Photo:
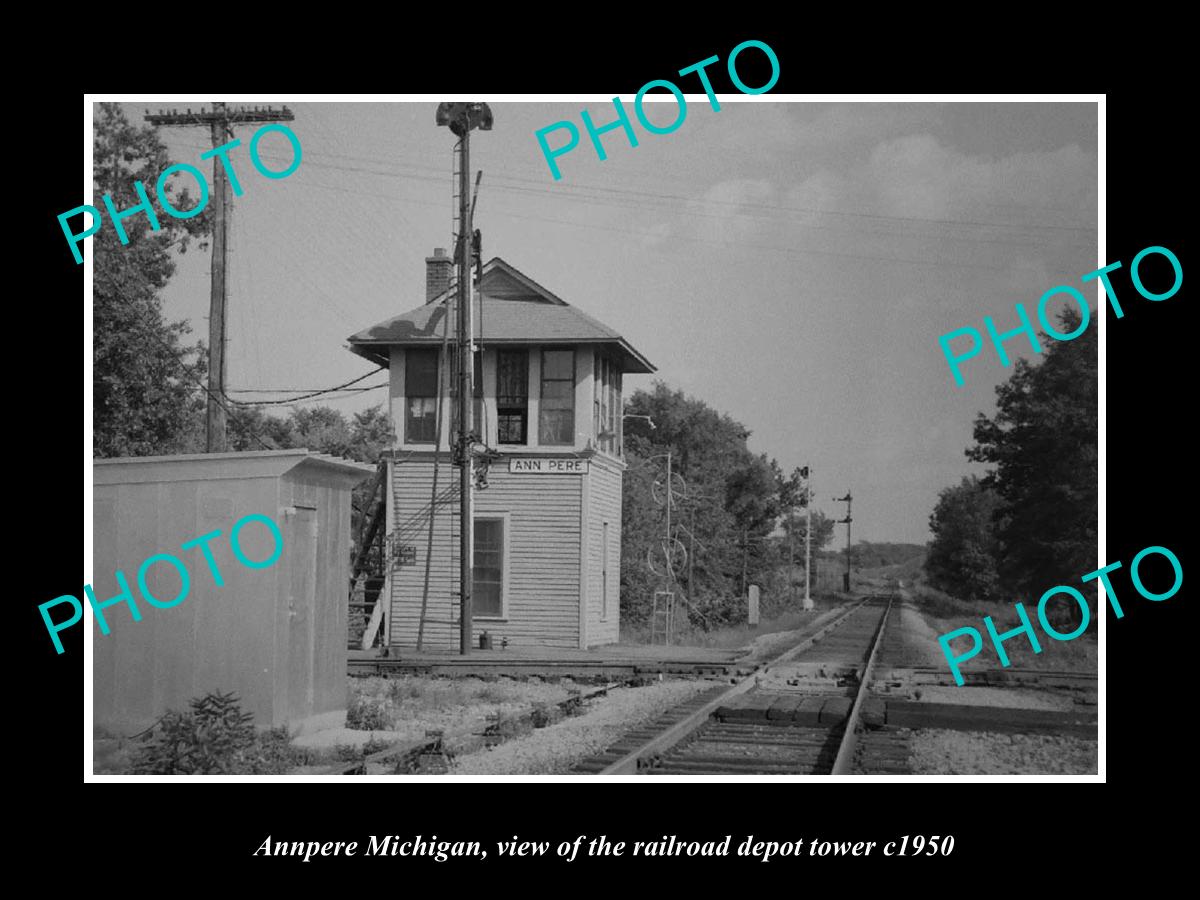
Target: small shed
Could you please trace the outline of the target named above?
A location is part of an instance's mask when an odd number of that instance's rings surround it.
[[[122,571],[142,618],[135,622],[127,602],[102,609],[111,633],[107,634],[93,621],[93,725],[126,735],[148,727],[168,709],[186,709],[189,700],[212,691],[236,692],[259,727],[273,726],[346,706],[347,597],[351,548],[351,488],[372,473],[375,467],[302,449],[273,451],[94,460],[94,564],[92,586],[97,604],[122,592],[114,572]],[[144,561],[158,554],[169,554],[184,562],[191,589],[178,605],[160,609],[144,600],[137,577]],[[249,515],[266,516],[278,526],[283,546],[274,564],[254,569],[236,557],[230,535],[236,522]],[[240,531],[237,544],[246,559],[262,563],[271,557],[277,542],[266,523],[250,521]],[[147,567],[143,581],[152,596],[168,601],[181,593],[182,577],[169,560]],[[200,545],[182,546],[214,531],[220,533]]]

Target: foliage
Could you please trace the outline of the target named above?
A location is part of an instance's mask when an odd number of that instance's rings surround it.
[[[336,760],[342,762],[358,762],[370,755],[386,749],[392,744],[387,740],[372,735],[362,745],[346,744],[334,744],[333,753]]]
[[[349,422],[341,412],[330,407],[293,408],[286,418],[270,414],[257,407],[239,407],[229,421],[229,449],[239,451],[263,449],[258,439],[277,449],[302,448],[375,464],[383,452],[391,446],[393,435],[391,420],[383,403],[354,414]],[[352,531],[357,541],[361,517],[372,482],[369,477],[355,486],[352,493]]]
[[[392,439],[392,426],[385,408],[381,405],[354,414],[350,421],[337,409],[320,406],[293,408],[286,418],[268,413],[257,407],[241,407],[229,424],[229,445],[234,451],[262,449],[255,436],[278,449],[306,448],[313,451],[371,463],[377,462],[382,452],[389,447]]]
[[[803,548],[808,526],[806,520],[805,511],[808,501],[806,485],[799,469],[795,469],[786,479],[777,474],[778,486],[780,524],[785,542],[791,535],[794,548]],[[834,537],[834,520],[818,510],[811,513],[813,535],[810,552],[817,553]]]
[[[781,540],[785,554],[789,534],[794,533],[793,547],[797,561],[802,563],[807,527],[803,509],[797,511],[790,517],[784,515],[780,522]],[[811,517],[813,534],[810,553],[815,554],[826,546],[833,540],[835,531],[835,520],[820,511],[813,511]],[[859,545],[855,544],[855,560],[858,561]]]
[[[1055,341],[1043,335],[1044,359],[1036,366],[1020,358],[1010,379],[997,387],[997,413],[992,419],[980,414],[974,425],[975,445],[967,450],[967,458],[994,466],[983,483],[997,492],[1002,502],[995,519],[1000,548],[999,576],[1004,589],[1019,596],[1038,597],[1052,585],[1076,583],[1081,575],[1094,569],[1097,541],[1098,497],[1097,447],[1098,417],[1097,326],[1093,325],[1072,341]],[[1059,317],[1059,332],[1071,332],[1079,325],[1080,315],[1070,308]]]
[[[927,551],[926,546],[918,544],[858,541],[853,546],[852,553],[855,566],[863,568],[877,568],[898,565],[924,557]]]
[[[260,408],[248,406],[234,406],[232,415],[227,418],[227,445],[231,451],[247,451],[264,450],[264,444],[273,449],[291,449],[305,446],[296,442],[296,435],[290,418],[282,418],[266,413]]]
[[[672,471],[686,483],[686,495],[673,503],[672,535],[692,552],[687,565],[678,567],[676,588],[686,597],[702,625],[710,627],[743,615],[745,586],[752,583],[765,587],[780,580],[778,570],[786,561],[785,544],[772,537],[785,506],[797,504],[796,492],[773,459],[752,453],[747,446],[748,429],[700,401],[658,382],[652,391],[637,391],[627,402],[625,450],[629,468],[624,475],[621,592],[622,619],[635,626],[648,620],[654,591],[667,583],[647,567],[648,553],[661,559],[667,521],[662,489],[666,476],[666,454],[670,452]],[[654,427],[641,417],[650,416]]]
[[[925,570],[930,582],[934,587],[971,602],[1000,600],[1002,596],[998,569],[1000,548],[996,530],[995,519],[1001,508],[1001,497],[994,489],[975,476],[965,477],[959,485],[943,489],[930,519],[930,528],[934,536],[925,563]]]
[[[390,730],[392,723],[388,710],[388,705],[386,700],[378,698],[356,695],[352,699],[346,715],[346,727],[354,730],[377,731],[383,731]]]
[[[368,463],[376,463],[382,453],[390,447],[394,439],[394,430],[390,417],[383,403],[354,414],[350,426],[350,437],[346,454],[349,458]]]
[[[157,724],[146,742],[135,754],[131,770],[135,774],[275,774],[287,772],[303,761],[303,753],[291,747],[287,730],[283,728],[257,733],[253,724],[253,715],[241,710],[236,694],[213,692],[192,700],[188,711],[168,711]]]
[[[209,234],[211,227],[207,211],[191,219],[177,219],[158,209],[159,230],[152,232],[147,215],[140,212],[123,220],[129,243],[122,245],[111,221],[90,238],[94,255],[93,317],[93,447],[96,457],[152,455],[198,450],[204,406],[202,383],[207,367],[202,345],[187,346],[181,341],[191,330],[187,323],[165,321],[160,294],[175,270],[174,252],[186,253],[191,240]],[[141,202],[134,189],[135,180],[148,186],[152,202],[158,175],[173,163],[154,128],[131,124],[118,104],[106,103],[96,105],[93,173],[97,197],[109,194],[117,210],[127,210]],[[196,203],[186,190],[177,189],[172,178],[164,188],[173,207],[188,210]]]

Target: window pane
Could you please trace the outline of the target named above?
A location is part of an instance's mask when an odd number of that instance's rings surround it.
[[[501,351],[498,355],[497,388],[497,398],[499,406],[525,406],[528,395],[528,351]]]
[[[572,383],[568,381],[545,381],[542,385],[542,397],[543,401],[550,400],[569,400],[573,399],[574,393],[574,387]]]
[[[574,409],[574,350],[545,350],[542,354],[541,400],[539,418],[539,442],[545,444],[573,444],[575,440]]]
[[[500,617],[502,613],[501,592],[500,584],[493,584],[477,583],[472,597],[472,612],[475,617]]]
[[[436,397],[410,397],[408,403],[408,412],[406,428],[406,437],[409,442],[431,443],[435,441],[436,433]]]
[[[487,519],[476,519],[474,525],[474,553],[473,566],[474,588],[472,604],[474,616],[502,616],[503,560],[503,524],[501,520]]]
[[[505,443],[522,444],[526,443],[526,414],[523,412],[518,415],[504,414],[498,415],[498,443]]]
[[[420,349],[408,348],[406,352],[405,370],[406,386],[406,394],[410,397],[432,397],[437,395],[438,369],[438,349]]]
[[[574,350],[545,350],[542,356],[542,379],[561,379],[574,380]]]
[[[574,417],[573,410],[548,409],[543,405],[540,411],[539,422],[539,444],[574,444]]]

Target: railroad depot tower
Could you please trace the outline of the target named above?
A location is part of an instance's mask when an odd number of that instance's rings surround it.
[[[476,640],[486,632],[495,645],[585,648],[618,641],[623,460],[622,379],[626,373],[651,374],[656,368],[618,333],[576,309],[503,260],[496,257],[482,266],[473,294],[475,471],[472,522],[473,617]],[[383,592],[385,644],[434,650],[456,649],[459,640],[460,490],[454,456],[455,311],[454,261],[440,248],[427,258],[425,304],[349,337],[351,351],[390,369],[389,404],[397,441],[387,461],[387,580]]]

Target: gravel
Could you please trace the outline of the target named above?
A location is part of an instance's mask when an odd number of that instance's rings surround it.
[[[988,775],[1023,774],[1097,774],[1097,741],[1064,736],[982,733],[927,729],[914,732],[910,747],[910,765],[914,774]]]
[[[640,688],[615,688],[606,696],[592,701],[587,712],[506,742],[490,750],[483,750],[458,757],[451,766],[450,775],[563,774],[582,759],[600,752],[617,741],[621,735],[657,717],[667,710],[714,686],[710,681],[667,680]]]
[[[932,685],[922,685],[909,691],[907,699],[920,702],[989,707],[1069,711],[1076,708],[1075,698],[1070,694],[1058,692],[977,686],[966,686],[960,687]]]

